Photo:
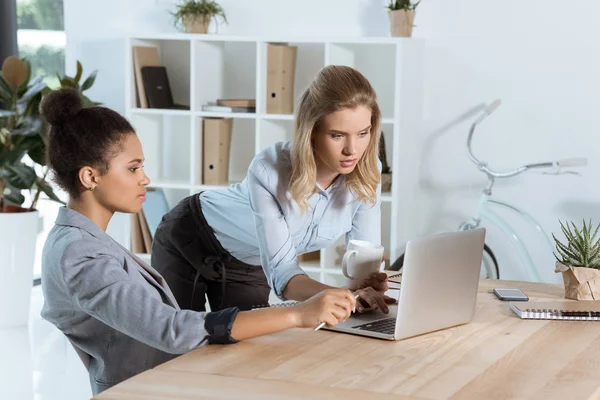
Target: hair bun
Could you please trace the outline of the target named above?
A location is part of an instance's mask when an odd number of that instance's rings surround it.
[[[83,108],[83,101],[79,92],[73,88],[62,88],[60,89],[54,90],[45,95],[40,105],[40,112],[43,119],[51,125],[61,125],[72,117]]]

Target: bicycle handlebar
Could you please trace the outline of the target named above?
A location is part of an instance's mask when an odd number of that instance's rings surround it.
[[[572,171],[560,171],[564,167],[578,167],[587,165],[587,158],[580,157],[564,159],[556,161],[535,163],[522,166],[510,171],[500,172],[490,169],[486,163],[476,158],[472,150],[471,144],[476,126],[482,122],[485,118],[493,113],[501,104],[501,100],[497,99],[485,108],[482,114],[472,125],[469,132],[467,140],[467,146],[469,157],[474,164],[483,172],[492,178],[506,178],[521,174],[526,171],[534,169],[553,169],[556,171],[552,174],[559,174],[576,173]]]
[[[570,159],[566,159],[560,160],[556,162],[557,166],[562,167],[573,167],[586,166],[587,164],[587,158],[568,158]]]
[[[486,109],[486,113],[489,115],[491,115],[501,104],[501,100],[499,99],[497,99],[489,105]]]

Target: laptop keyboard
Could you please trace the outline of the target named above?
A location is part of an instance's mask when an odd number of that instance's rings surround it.
[[[354,326],[351,328],[362,330],[376,332],[386,334],[394,334],[395,330],[396,318],[389,318]]]

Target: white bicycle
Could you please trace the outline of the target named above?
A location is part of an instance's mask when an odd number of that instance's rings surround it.
[[[496,100],[484,109],[482,113],[471,126],[466,143],[469,157],[479,170],[487,176],[487,184],[482,191],[478,208],[474,216],[460,224],[459,231],[474,229],[480,226],[483,221],[494,226],[506,236],[514,245],[530,280],[534,282],[540,282],[541,280],[532,258],[523,241],[515,229],[493,210],[494,206],[506,210],[519,217],[535,229],[540,234],[552,253],[553,245],[549,236],[531,215],[517,206],[501,201],[492,199],[492,190],[497,179],[508,179],[532,170],[542,170],[542,173],[552,175],[571,174],[580,175],[577,171],[564,170],[565,167],[578,167],[587,165],[587,158],[572,158],[554,161],[535,163],[524,165],[513,170],[503,172],[494,170],[485,162],[478,159],[473,153],[471,143],[476,128],[483,120],[494,112],[501,104],[501,100]],[[499,279],[501,275],[497,259],[490,247],[485,244],[480,277],[484,279]],[[404,258],[404,253],[390,266],[391,270],[401,271]]]

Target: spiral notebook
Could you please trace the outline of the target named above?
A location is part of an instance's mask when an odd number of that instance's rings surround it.
[[[538,319],[561,320],[590,321],[600,321],[600,301],[575,301],[571,302],[565,301],[553,301],[551,302],[521,302],[517,303],[513,302],[509,303],[510,308],[522,319]]]
[[[287,302],[277,303],[267,304],[253,305],[252,307],[253,311],[255,309],[267,308],[274,307],[278,308],[281,307],[290,307],[300,303],[301,302],[295,301],[285,301]]]

